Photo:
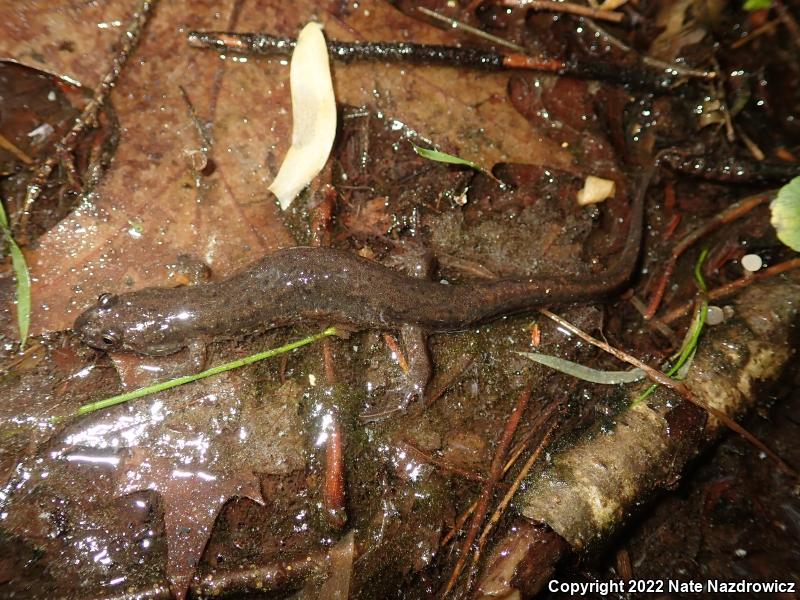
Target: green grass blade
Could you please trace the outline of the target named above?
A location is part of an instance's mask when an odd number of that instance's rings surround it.
[[[484,168],[474,162],[446,153],[431,149],[420,147],[412,143],[412,147],[416,153],[424,158],[438,162],[459,165],[467,166],[482,172],[486,172]]]
[[[516,353],[528,359],[558,371],[588,382],[607,385],[614,385],[639,381],[645,377],[645,372],[637,368],[625,371],[609,371],[599,370],[554,356],[538,353],[518,352]]]
[[[753,11],[771,8],[772,0],[746,0],[743,5],[743,8],[748,11]]]
[[[159,392],[238,368],[285,353],[310,344],[329,336],[334,335],[338,332],[335,327],[330,327],[321,332],[281,346],[213,367],[199,373],[188,375],[135,390],[96,402],[84,405],[78,408],[73,416],[81,416],[151,394]]]
[[[24,349],[29,330],[31,303],[31,282],[27,263],[21,250],[13,238],[2,202],[0,202],[0,227],[6,239],[16,283],[16,309],[20,340],[20,350]]]
[[[681,348],[677,353],[677,358],[666,374],[676,379],[681,379],[676,375],[688,361],[693,359],[699,340],[705,324],[708,311],[708,303],[704,298],[697,306],[690,326]],[[706,247],[701,253],[694,267],[694,278],[704,296],[707,291],[707,285],[702,275],[702,266],[707,257],[709,251]],[[641,402],[651,395],[659,385],[653,384],[646,389],[633,403],[633,406]]]
[[[443,152],[431,149],[424,148],[412,143],[412,147],[416,153],[424,158],[438,162],[456,165],[466,166],[479,171],[499,184],[501,188],[505,189],[505,184],[500,180],[489,170],[474,162]]]

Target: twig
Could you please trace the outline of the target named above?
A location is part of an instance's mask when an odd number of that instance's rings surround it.
[[[340,529],[345,525],[347,518],[345,506],[345,493],[344,436],[340,422],[340,417],[335,415],[331,424],[325,450],[326,459],[325,466],[325,479],[323,493],[323,505],[326,519],[331,526]]]
[[[800,258],[795,258],[772,266],[755,273],[746,276],[714,289],[708,293],[708,300],[717,300],[728,296],[746,287],[755,282],[772,277],[781,273],[795,269],[800,268]],[[686,315],[694,302],[690,301],[683,305],[669,312],[660,319],[662,323],[670,323]]]
[[[542,451],[548,446],[557,427],[558,423],[553,423],[549,428],[518,474],[502,499],[489,519],[478,541],[476,549],[473,556],[473,569],[475,569],[480,558],[481,553],[491,532],[500,520],[515,494],[535,463],[540,456]]]
[[[715,216],[702,226],[692,231],[674,246],[663,272],[659,278],[655,290],[644,315],[644,319],[652,319],[660,306],[668,281],[673,273],[679,258],[685,251],[699,240],[720,227],[745,215],[758,206],[772,200],[775,196],[776,190],[770,190],[747,198],[731,206]]]
[[[26,164],[31,164],[35,161],[10,140],[0,133],[0,148],[4,149],[14,155],[17,159]]]
[[[531,8],[538,10],[572,14],[616,23],[620,23],[624,19],[625,15],[621,13],[607,10],[603,10],[573,3],[548,0],[500,0],[497,4],[511,8],[520,7]]]
[[[478,502],[477,499],[457,518],[451,530],[444,536],[440,542],[440,547],[443,547],[450,543],[452,540],[463,527],[469,517],[473,514]]]
[[[567,61],[548,57],[535,57],[520,53],[499,53],[480,49],[441,45],[431,45],[402,42],[346,42],[327,40],[328,51],[332,59],[347,63],[354,61],[373,60],[388,62],[406,62],[412,64],[493,70],[510,69],[529,70],[594,80],[605,80],[662,91],[663,87],[652,72],[639,66],[628,67],[599,61],[590,62],[572,59]],[[188,45],[197,48],[210,48],[218,51],[260,56],[290,56],[296,43],[294,39],[259,33],[240,33],[220,31],[191,31],[187,36]]]
[[[635,357],[589,335],[557,315],[546,309],[542,309],[538,311],[547,316],[566,329],[593,345],[597,346],[621,360],[642,369],[651,380],[671,389],[678,394],[685,400],[697,406],[716,418],[730,429],[741,435],[750,443],[770,457],[778,466],[781,470],[797,479],[799,474],[774,452],[725,413],[709,405],[695,397],[685,384],[668,376],[664,373],[651,367]]]
[[[701,70],[690,68],[674,62],[668,62],[646,55],[642,55],[633,48],[623,42],[603,28],[595,23],[592,19],[586,19],[585,22],[588,27],[605,38],[609,43],[621,50],[639,56],[644,64],[655,68],[673,72],[679,75],[687,77],[707,79],[714,79],[718,75],[713,71]]]
[[[525,48],[502,38],[476,28],[457,20],[451,18],[424,7],[417,7],[417,11],[430,17],[445,23],[454,29],[459,29],[476,36],[490,41],[499,45],[507,47],[518,52],[526,52]]]
[[[470,528],[462,544],[459,557],[451,575],[440,597],[445,597],[454,587],[466,563],[469,554],[469,550],[477,536],[481,524],[488,510],[489,503],[495,487],[502,476],[506,455],[521,417],[525,410],[531,395],[531,386],[527,385],[519,397],[515,407],[508,419],[502,435],[495,450],[490,469],[488,478],[477,501]]]
[[[394,336],[387,332],[383,334],[384,341],[391,352],[395,361],[403,372],[404,374],[408,375],[409,371],[409,366],[405,356]]]
[[[153,9],[159,0],[142,0],[140,5],[131,22],[120,38],[120,48],[112,62],[111,67],[101,81],[93,96],[68,132],[63,136],[56,146],[56,149],[37,170],[28,185],[20,217],[18,221],[20,226],[25,226],[30,216],[31,207],[42,192],[47,181],[58,162],[60,156],[73,151],[85,130],[95,126],[98,114],[115,84],[125,64],[140,40],[141,34]]]
[[[731,49],[737,49],[745,45],[763,34],[772,30],[782,21],[778,18],[770,21],[753,30],[745,37],[735,41],[730,46]]]

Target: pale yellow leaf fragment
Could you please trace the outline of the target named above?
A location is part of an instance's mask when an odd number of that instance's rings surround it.
[[[278,199],[283,210],[287,209],[300,191],[307,186],[322,169],[327,161],[332,147],[336,131],[336,107],[326,43],[319,23],[308,23],[298,36],[296,47],[291,57],[290,77],[293,123],[292,142],[276,177],[269,189]]]
[[[577,193],[577,198],[578,204],[582,206],[601,202],[608,198],[614,197],[615,191],[615,182],[611,180],[589,175],[586,179],[584,187]]]

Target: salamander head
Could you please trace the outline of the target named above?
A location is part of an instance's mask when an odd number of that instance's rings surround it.
[[[73,329],[87,345],[97,349],[112,352],[133,352],[150,355],[164,355],[174,353],[186,345],[175,332],[171,317],[162,311],[151,307],[154,303],[148,302],[147,289],[142,291],[118,295],[102,294],[94,305],[85,311],[76,319]]]

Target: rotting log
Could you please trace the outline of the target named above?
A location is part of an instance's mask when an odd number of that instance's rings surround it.
[[[496,597],[516,592],[525,598],[536,594],[547,581],[560,557],[572,551],[590,552],[610,539],[634,512],[656,493],[675,486],[688,462],[698,454],[724,430],[724,425],[698,408],[682,400],[676,393],[662,387],[644,401],[633,405],[645,387],[638,384],[628,394],[632,405],[610,421],[596,424],[569,447],[562,450],[530,476],[514,502],[521,517],[495,547],[479,583],[477,597]],[[763,388],[778,378],[795,351],[797,317],[800,310],[800,278],[787,277],[751,286],[733,302],[734,316],[722,325],[706,328],[685,383],[696,398],[736,419],[757,404]],[[531,572],[532,563],[545,572]]]

